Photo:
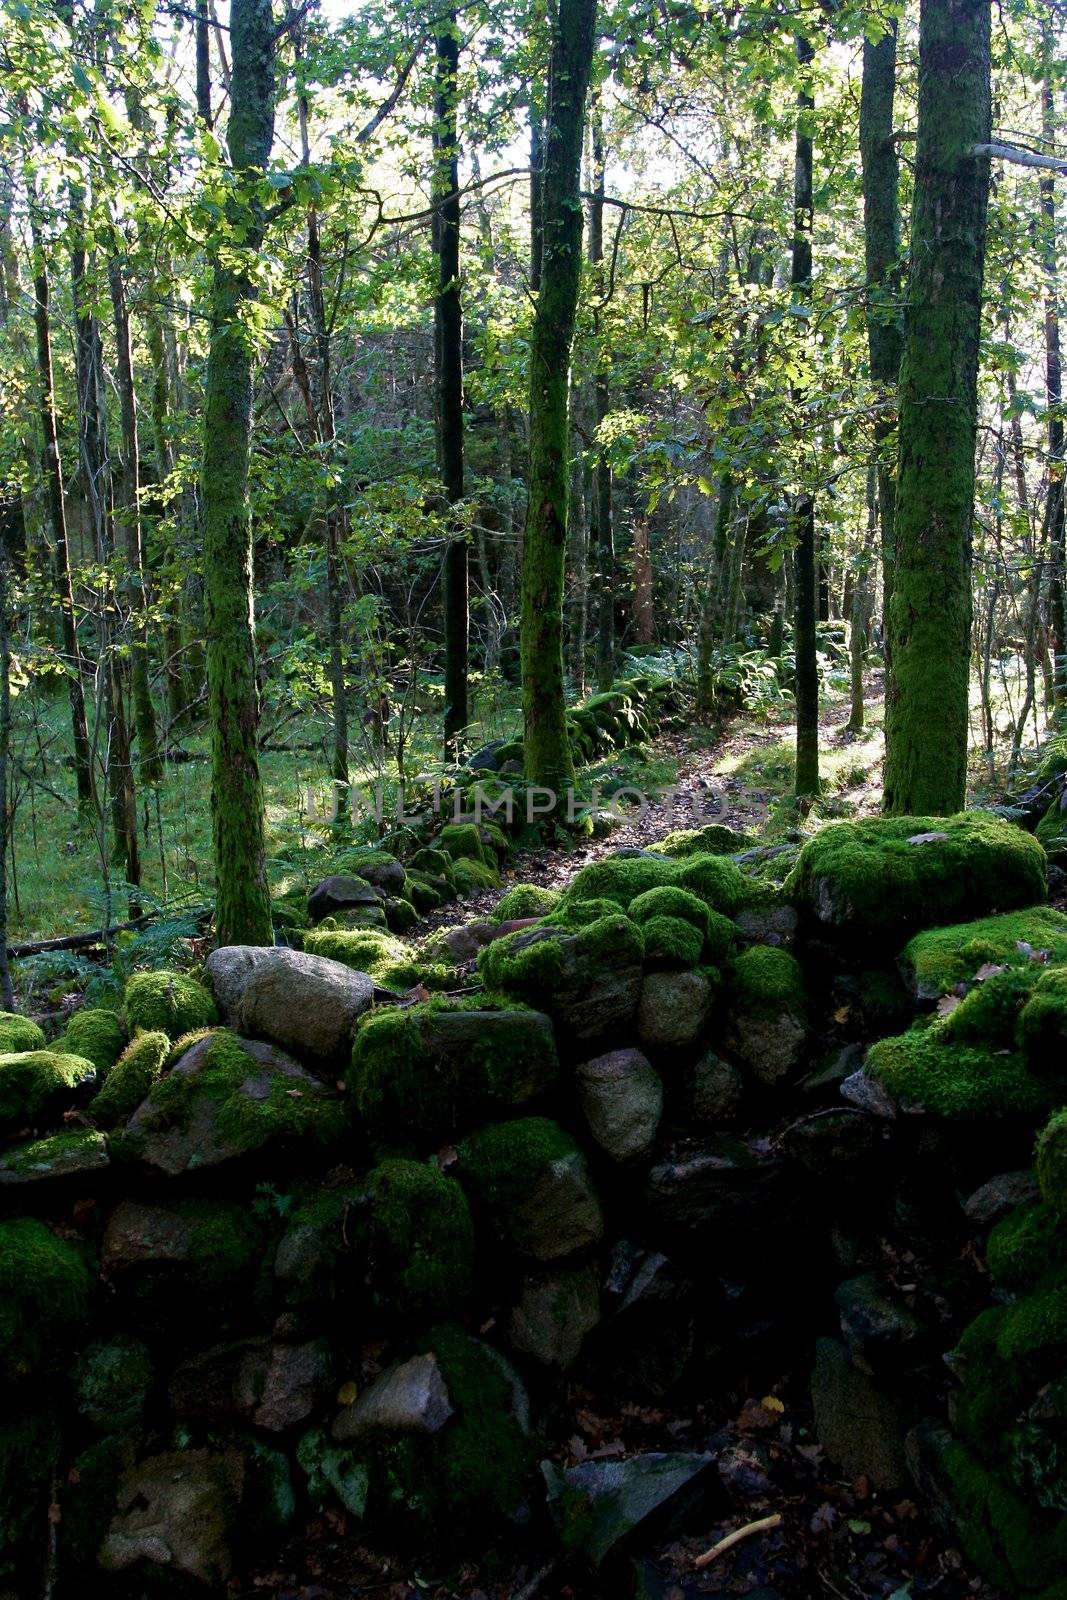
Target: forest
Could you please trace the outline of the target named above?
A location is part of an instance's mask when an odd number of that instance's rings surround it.
[[[1067,267],[1067,0],[0,0],[0,1600],[266,1594],[281,1600],[699,1600],[1067,1600],[1067,516],[1061,311]]]

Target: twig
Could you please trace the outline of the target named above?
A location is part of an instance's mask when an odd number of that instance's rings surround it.
[[[743,1540],[755,1534],[775,1529],[780,1526],[783,1520],[781,1514],[776,1513],[767,1517],[753,1521],[732,1532],[695,1559],[693,1564],[696,1569],[704,1569],[721,1555]]]

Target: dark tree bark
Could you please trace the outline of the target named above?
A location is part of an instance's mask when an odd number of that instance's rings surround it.
[[[1067,542],[1065,538],[1065,512],[1067,508],[1067,488],[1065,484],[1061,338],[1060,333],[1058,267],[1058,229],[1055,182],[1049,174],[1039,180],[1042,229],[1041,253],[1045,288],[1044,318],[1048,464],[1048,541],[1050,572],[1048,596],[1048,635],[1053,658],[1054,703],[1061,706],[1067,702]],[[1042,34],[1043,59],[1042,106],[1043,137],[1051,150],[1056,134],[1055,104],[1052,75],[1053,47],[1051,23],[1045,19]]]
[[[889,615],[893,673],[887,696],[884,808],[890,813],[941,815],[961,809],[966,791],[971,612],[971,553],[977,408],[977,381],[989,173],[989,158],[973,152],[990,141],[990,0],[923,0],[920,17],[919,106],[910,272],[900,389],[900,449],[896,504],[896,567]]]
[[[594,460],[591,502],[594,539],[597,631],[596,674],[598,691],[611,689],[615,668],[614,610],[615,604],[615,561],[611,465],[606,448],[598,444]],[[602,115],[598,96],[591,118],[592,148],[592,196],[590,207],[588,256],[593,269],[599,303],[594,313],[597,366],[594,381],[595,424],[598,432],[610,413],[610,376],[603,322],[606,289],[603,267],[603,230],[606,184],[606,168]]]
[[[859,133],[863,180],[865,258],[867,290],[867,320],[871,378],[884,406],[895,408],[902,346],[901,325],[897,304],[900,294],[899,258],[900,252],[899,164],[893,124],[896,80],[897,19],[887,18],[886,31],[878,42],[864,41]],[[888,611],[893,589],[895,483],[888,445],[895,432],[895,414],[888,408],[876,420],[878,519],[880,523],[883,578],[883,614]],[[887,670],[891,670],[891,658],[886,650]]]
[[[796,736],[795,791],[801,797],[819,792],[817,627],[819,578],[814,496],[804,490],[796,497],[793,508],[795,597],[794,611]],[[794,177],[794,230],[792,250],[791,281],[796,300],[811,301],[813,209],[813,139],[810,122],[815,100],[803,81],[798,97]],[[801,71],[813,60],[814,50],[808,41],[798,37],[796,48]]]
[[[456,13],[452,10],[437,37],[433,188],[435,197],[434,229],[438,263],[438,289],[434,306],[437,449],[439,472],[449,506],[456,506],[464,496],[464,450],[461,283],[460,278],[460,217],[458,119],[459,36]],[[455,758],[460,736],[468,723],[469,571],[468,544],[461,528],[451,528],[444,557],[443,582],[445,662],[444,744],[446,756]]]
[[[530,436],[527,521],[522,574],[521,654],[526,772],[532,782],[562,792],[573,780],[573,765],[565,718],[562,624],[569,486],[569,373],[581,269],[582,213],[580,179],[585,104],[594,47],[595,0],[560,0],[552,53],[542,200],[543,269],[530,342]]]
[[[252,272],[266,226],[256,186],[269,160],[275,127],[274,28],[270,0],[232,0],[230,21],[232,58],[231,105],[226,138],[237,183],[228,211],[231,234],[225,254],[214,263],[201,487],[204,541],[207,660],[212,757],[212,812],[216,883],[216,935],[220,944],[272,944],[273,934],[265,862],[264,808],[257,747],[259,714],[253,596],[253,544],[248,493],[248,471],[252,405],[253,348],[241,321],[242,310],[255,296]]]

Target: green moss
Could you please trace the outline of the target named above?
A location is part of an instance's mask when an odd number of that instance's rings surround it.
[[[864,971],[859,978],[859,999],[865,1022],[872,1034],[888,1034],[898,1032],[907,1026],[912,1017],[914,1009],[897,970],[877,968]]]
[[[1021,1012],[1018,1025],[1018,1041],[1035,1065],[1046,1064],[1055,1070],[1062,1063],[1067,1042],[1067,968],[1053,968],[1041,972],[1033,986],[1033,990]]]
[[[454,898],[454,886],[449,885],[446,893],[444,879],[437,880],[436,885],[416,871],[409,871],[407,885],[413,905],[420,914],[425,914],[440,907],[447,898]]]
[[[222,1291],[229,1292],[262,1260],[263,1239],[247,1204],[193,1198],[176,1202],[172,1209],[190,1224],[192,1229],[188,1263],[196,1285],[208,1292]]]
[[[385,1138],[393,1128],[401,1138],[406,1133],[416,1145],[432,1139],[439,1128],[447,1125],[453,1109],[452,1088],[432,1073],[432,1058],[423,1041],[417,1018],[410,1009],[400,1010],[390,1009],[372,1012],[361,1021],[354,1040],[351,1069],[346,1080],[358,1113],[365,1124]]]
[[[446,877],[451,873],[452,857],[443,849],[429,847],[418,850],[413,857],[411,865],[422,873],[437,877]]]
[[[375,846],[358,846],[342,852],[332,863],[332,874],[338,874],[360,876],[363,869],[393,867],[400,864],[397,857],[388,851]]]
[[[1018,1017],[1037,978],[1037,972],[1032,965],[1025,968],[1010,968],[1003,972],[993,974],[974,986],[945,1018],[944,1036],[962,1043],[1015,1046]]]
[[[696,829],[674,831],[657,843],[655,847],[658,852],[677,859],[689,857],[695,854],[728,855],[739,853],[755,845],[755,838],[718,823],[712,823]]]
[[[1053,1529],[1050,1538],[1028,1510],[1024,1502],[1001,1482],[999,1477],[982,1466],[962,1445],[953,1444],[946,1452],[945,1460],[958,1510],[958,1529],[966,1552],[991,1579],[1012,1593],[1039,1590],[1056,1577],[1067,1554],[1067,1528]]]
[[[338,932],[317,930],[305,934],[303,944],[305,951],[337,961],[355,970],[366,973],[384,986],[382,972],[388,966],[394,975],[402,968],[405,980],[401,986],[406,989],[413,986],[418,979],[418,968],[408,947],[400,939],[383,931],[370,929]]]
[[[97,1069],[90,1061],[77,1056],[44,1050],[15,1054],[0,1055],[0,1127],[8,1128],[34,1124],[69,1105],[80,1092],[90,1089],[97,1078]]]
[[[152,1366],[147,1346],[137,1339],[121,1335],[112,1339],[92,1344],[80,1356],[73,1370],[73,1384],[79,1413],[95,1428],[106,1433],[122,1433],[134,1428],[141,1419],[152,1378]]]
[[[430,1340],[457,1415],[443,1433],[440,1466],[440,1490],[446,1519],[457,1519],[467,1534],[479,1531],[479,1524],[486,1515],[507,1519],[517,1511],[537,1455],[536,1446],[516,1415],[515,1396],[505,1367],[489,1348],[472,1339],[457,1326],[437,1329]]]
[[[387,925],[391,932],[401,934],[408,932],[418,923],[419,915],[415,907],[407,898],[397,896],[387,898],[383,903]]]
[[[445,826],[438,836],[438,847],[450,860],[454,871],[455,865],[461,858],[484,864],[485,857],[482,843],[478,828],[474,823],[453,823]]]
[[[486,861],[475,860],[462,855],[454,862],[453,869],[454,882],[460,894],[464,895],[499,886],[500,881],[500,873]]]
[[[477,964],[479,973],[489,987],[507,992],[513,990],[524,995],[548,994],[557,987],[562,977],[563,959],[560,938],[550,936],[532,939],[529,930],[521,930],[494,941],[479,954]]]
[[[1067,1108],[1058,1111],[1050,1120],[1038,1138],[1036,1157],[1036,1168],[1043,1198],[1067,1223]]]
[[[65,1053],[80,1056],[93,1062],[103,1077],[115,1063],[124,1048],[126,1036],[117,1015],[111,1011],[99,1009],[83,1009],[72,1014],[60,1039],[55,1040],[55,1048]]]
[[[883,1083],[899,1103],[950,1119],[1009,1114],[1033,1114],[1047,1110],[1054,1096],[1048,1087],[1028,1071],[1024,1058],[1016,1053],[953,1043],[946,1035],[943,1023],[937,1023],[877,1042],[868,1052],[866,1067],[869,1074]]]
[[[552,911],[561,898],[560,891],[544,886],[528,883],[519,883],[513,885],[502,895],[493,912],[493,921],[500,922],[543,916]]]
[[[209,1099],[216,1108],[216,1121],[220,1134],[237,1149],[252,1151],[274,1140],[313,1140],[324,1144],[337,1137],[346,1123],[340,1102],[303,1091],[293,1094],[293,1081],[281,1072],[269,1075],[267,1093],[261,1097],[243,1092],[246,1082],[262,1070],[245,1049],[240,1038],[228,1029],[215,1030],[199,1071],[193,1076],[171,1072],[157,1081],[146,1098],[146,1110],[150,1123],[183,1126],[192,1100]]]
[[[372,1201],[371,1224],[375,1234],[374,1267],[384,1275],[391,1307],[402,1317],[438,1316],[458,1311],[470,1296],[474,1266],[474,1228],[467,1199],[460,1185],[429,1164],[397,1159],[382,1162],[368,1177],[367,1186]]]
[[[1031,951],[1047,951],[1054,962],[1067,960],[1067,916],[1045,905],[926,931],[912,938],[903,951],[900,963],[911,972],[918,995],[931,999],[950,992],[959,984],[971,982],[982,966],[1006,964],[1023,968],[1031,966]]]
[[[576,936],[575,950],[580,976],[603,967],[617,967],[640,964],[644,956],[644,939],[641,931],[627,916],[616,914],[599,918],[580,929]]]
[[[666,886],[645,892],[634,899],[627,910],[629,915],[639,926],[653,918],[666,916],[687,921],[701,934],[702,941],[707,933],[710,913],[705,902],[686,890],[671,886]]]
[[[7,1406],[0,1427],[0,1575],[22,1574],[28,1566],[26,1594],[40,1592],[40,1574],[44,1551],[44,1532],[60,1448],[58,1420],[51,1414],[14,1415]]]
[[[775,885],[749,876],[729,859],[708,855],[697,855],[678,864],[677,884],[702,898],[710,909],[731,918],[745,908],[771,906],[777,902],[779,895]]]
[[[740,953],[730,965],[728,979],[737,1011],[745,1016],[774,1020],[785,1011],[802,1018],[806,1013],[806,1001],[802,974],[798,962],[788,951],[777,947],[754,945]]]
[[[578,1147],[556,1122],[544,1118],[527,1118],[488,1127],[472,1135],[461,1146],[461,1175],[470,1185],[480,1203],[492,1213],[507,1213],[526,1197],[552,1163],[574,1154]]]
[[[210,1026],[218,1020],[215,1005],[209,991],[192,977],[172,971],[160,970],[135,975],[128,982],[124,998],[125,1014],[131,1033],[137,1028],[166,1032],[172,1040],[191,1030]]]
[[[104,1086],[90,1103],[88,1110],[91,1119],[101,1126],[112,1128],[126,1121],[148,1095],[152,1087],[160,1077],[171,1050],[170,1041],[165,1033],[157,1031],[138,1034],[113,1067]]]
[[[1012,1422],[1020,1407],[1024,1386],[1021,1373],[1004,1361],[999,1351],[998,1340],[1007,1315],[1006,1307],[996,1306],[981,1313],[965,1329],[953,1357],[953,1366],[964,1385],[955,1398],[953,1423],[960,1435],[982,1454],[995,1453],[1001,1433]]]
[[[0,1011],[0,1054],[13,1054],[42,1050],[47,1042],[42,1029],[31,1019],[9,1012]]]
[[[998,1336],[998,1351],[1006,1362],[1032,1362],[1041,1358],[1046,1366],[1050,1359],[1060,1363],[1067,1352],[1067,1278],[1061,1277],[1059,1281],[1052,1281],[1009,1307]]]
[[[619,904],[612,899],[599,897],[586,900],[580,900],[559,905],[544,918],[544,926],[557,928],[568,933],[576,933],[590,924],[606,916],[615,916],[619,914]]]
[[[0,1169],[9,1174],[54,1173],[62,1175],[65,1167],[70,1171],[69,1162],[76,1168],[79,1161],[88,1158],[92,1164],[106,1165],[106,1146],[102,1135],[90,1128],[75,1128],[9,1147],[0,1158]]]
[[[886,817],[830,824],[805,845],[785,888],[795,901],[808,907],[823,923],[840,928],[858,929],[885,943],[906,933],[983,914],[995,909],[1005,911],[1045,901],[1045,855],[1038,841],[1018,828],[988,814],[972,812],[949,817]],[[927,842],[909,842],[929,834]]]
[[[42,1222],[28,1217],[0,1223],[0,1372],[13,1381],[26,1377],[48,1361],[61,1360],[68,1340],[85,1324],[89,1312],[92,1278],[83,1249],[53,1234]]]
[[[214,1026],[192,1030],[178,1037],[171,1046],[164,1065],[164,1070],[169,1071],[199,1041],[215,1032]]]
[[[647,920],[643,927],[646,961],[659,966],[687,968],[694,966],[699,962],[704,942],[701,932],[690,922],[674,916],[656,915]]]
[[[1067,1229],[1062,1218],[1047,1203],[1040,1202],[1018,1208],[993,1228],[988,1239],[986,1255],[990,1272],[996,1281],[1011,1290],[1018,1291],[1035,1285],[1050,1274],[1067,1266]]]
[[[674,884],[679,870],[675,863],[652,856],[622,857],[616,856],[592,863],[579,871],[564,892],[559,908],[562,913],[577,902],[601,899],[611,900],[618,909],[626,910],[632,901],[649,890]]]

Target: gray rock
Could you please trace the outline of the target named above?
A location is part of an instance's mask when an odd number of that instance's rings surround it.
[[[497,739],[488,742],[470,755],[467,759],[466,764],[472,771],[486,771],[495,772],[498,767],[497,753],[508,741]]]
[[[981,1227],[991,1226],[1020,1206],[1039,1198],[1039,1187],[1032,1170],[1002,1173],[992,1178],[980,1187],[963,1202],[963,1210],[968,1219]]]
[[[631,1022],[642,990],[642,969],[639,963],[616,965],[591,965],[591,958],[578,956],[576,938],[562,939],[563,963],[561,981],[546,1006],[565,1035],[583,1043],[618,1037]],[[530,937],[536,936],[541,930],[533,929]]]
[[[798,924],[798,914],[793,906],[779,904],[767,906],[755,906],[741,909],[734,918],[744,943],[756,943],[791,948],[795,944]]]
[[[218,1082],[209,1061],[214,1039],[210,1034],[190,1047],[164,1078],[165,1095],[155,1088],[131,1117],[122,1138],[123,1153],[170,1176],[222,1164],[289,1137],[292,1130],[286,1117],[241,1117],[238,1109],[246,1102],[249,1108],[292,1096],[301,1110],[300,1130],[303,1135],[318,1133],[327,1138],[339,1129],[342,1118],[338,1094],[275,1047],[257,1040],[237,1039],[248,1061],[247,1076],[222,1099],[218,1092]]]
[[[642,1044],[651,1049],[673,1049],[693,1044],[701,1035],[711,1015],[714,993],[710,980],[700,971],[652,972],[646,975],[642,986],[638,1011],[638,1034]]]
[[[386,851],[381,851],[372,858],[367,859],[351,869],[354,875],[387,893],[394,894],[403,889],[406,881],[406,872],[402,863]]]
[[[715,1464],[712,1454],[654,1452],[636,1455],[622,1460],[588,1461],[562,1471],[548,1461],[541,1465],[548,1489],[551,1511],[570,1547],[579,1549],[595,1567],[639,1528],[645,1530],[652,1519],[658,1524],[695,1503]]]
[[[773,1086],[794,1073],[802,1057],[808,1036],[806,1021],[786,1010],[773,1017],[734,1013],[731,1018],[727,1041],[731,1049],[761,1082]]]
[[[356,1451],[346,1446],[331,1443],[324,1429],[316,1428],[303,1435],[297,1446],[296,1454],[298,1463],[306,1475],[308,1497],[316,1510],[323,1510],[333,1496],[355,1517],[363,1517],[370,1485],[370,1469]]]
[[[310,919],[317,923],[327,916],[366,906],[377,907],[381,903],[378,889],[361,874],[357,876],[338,874],[322,879],[309,893],[307,908]]]
[[[228,1456],[208,1450],[172,1451],[143,1460],[122,1479],[118,1495],[118,1510],[104,1538],[98,1559],[105,1571],[120,1572],[142,1565],[192,1580],[220,1591],[225,1587],[233,1569],[233,1538],[241,1491],[240,1469]]]
[[[15,1145],[6,1150],[0,1160],[0,1185],[15,1187],[58,1182],[65,1179],[78,1179],[98,1174],[110,1165],[107,1142],[103,1134],[92,1129],[78,1129]]]
[[[614,1161],[625,1162],[645,1155],[654,1141],[662,1113],[663,1087],[659,1076],[644,1055],[633,1047],[607,1052],[578,1066],[577,1073],[582,1109],[594,1140]]]
[[[378,1432],[395,1432],[431,1435],[437,1433],[455,1412],[436,1356],[431,1352],[418,1355],[386,1369],[359,1394],[353,1404],[342,1409],[333,1421],[332,1434],[334,1441],[344,1443]]]
[[[600,1319],[598,1274],[592,1262],[577,1267],[524,1279],[519,1300],[510,1315],[510,1337],[515,1350],[547,1367],[566,1370],[577,1359],[586,1336],[596,1327]]]
[[[594,1358],[598,1371],[603,1369],[611,1381],[659,1401],[681,1381],[695,1353],[695,1307],[707,1312],[710,1296],[706,1283],[698,1290],[663,1253],[640,1250],[624,1239],[615,1246],[604,1288],[605,1319],[596,1337]]]
[[[856,1108],[848,1107],[821,1111],[800,1119],[785,1130],[781,1138],[783,1148],[808,1171],[819,1177],[844,1176],[865,1167],[883,1136],[880,1122]]]
[[[171,1407],[179,1416],[219,1423],[237,1416],[269,1432],[283,1432],[307,1420],[323,1399],[330,1374],[330,1352],[324,1341],[311,1341],[297,1345],[278,1343],[259,1337],[210,1348],[179,1364],[168,1389]]]
[[[854,1364],[870,1373],[901,1362],[907,1356],[909,1348],[921,1334],[923,1325],[913,1312],[894,1295],[872,1274],[862,1274],[839,1284],[834,1297],[840,1314],[841,1326]]]
[[[730,1121],[738,1109],[743,1091],[744,1079],[738,1068],[709,1050],[693,1065],[688,1075],[689,1102],[693,1118],[707,1126],[718,1126]]]
[[[844,1079],[840,1088],[841,1097],[861,1110],[877,1117],[893,1120],[898,1115],[897,1107],[891,1095],[879,1081],[870,1077],[865,1070],[860,1069]]]
[[[825,1338],[817,1340],[815,1366],[811,1383],[817,1437],[828,1457],[851,1480],[865,1475],[877,1489],[889,1491],[903,1486],[907,1476],[902,1423],[896,1405],[872,1379],[852,1366],[846,1346],[838,1340]]]
[[[568,1256],[597,1242],[603,1236],[604,1220],[584,1156],[578,1151],[561,1157],[545,1167],[527,1195],[514,1207],[503,1223],[515,1249],[539,1261],[552,1261]]]
[[[709,1140],[700,1150],[682,1152],[653,1166],[646,1181],[646,1205],[652,1218],[664,1225],[690,1231],[717,1230],[724,1240],[778,1228],[796,1209],[795,1183],[787,1181],[785,1164],[774,1155],[728,1136]]]
[[[519,1106],[545,1092],[558,1078],[559,1066],[551,1020],[542,1012],[531,1010],[501,1011],[427,1011],[420,1015],[418,1025],[424,1044],[446,1069],[450,1069],[460,1085],[466,1072],[473,1073],[477,1064],[507,1060],[510,1070],[505,1074],[507,1086],[506,1106]],[[487,1086],[493,1079],[493,1073],[482,1075]]]
[[[223,1015],[239,1031],[328,1061],[346,1056],[355,1024],[372,1003],[374,988],[371,978],[327,958],[287,949],[232,946],[213,951],[206,961],[207,978]]]

